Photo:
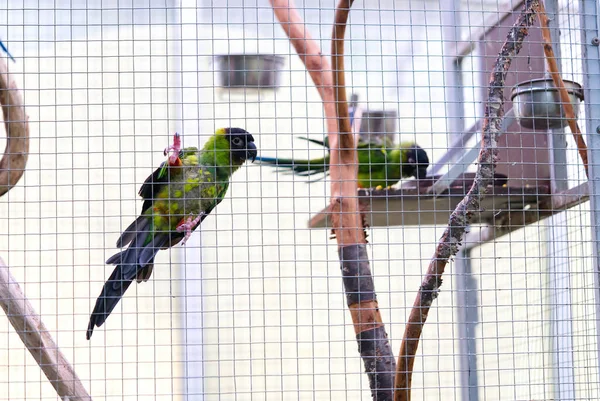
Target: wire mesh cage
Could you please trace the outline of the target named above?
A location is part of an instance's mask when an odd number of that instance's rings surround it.
[[[68,1],[18,0],[0,5],[0,100],[4,118],[0,146],[6,148],[0,166],[0,302],[7,316],[0,314],[0,400],[161,400],[600,400],[600,296],[598,244],[600,229],[600,99],[599,6],[597,0],[380,0],[374,1],[204,0]]]

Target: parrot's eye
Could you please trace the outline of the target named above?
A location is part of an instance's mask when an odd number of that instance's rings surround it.
[[[234,146],[238,147],[242,146],[243,142],[241,138],[239,137],[234,137],[231,142]]]

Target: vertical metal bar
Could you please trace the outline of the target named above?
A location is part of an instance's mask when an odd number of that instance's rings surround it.
[[[598,362],[600,363],[600,256],[599,248],[600,242],[600,53],[597,43],[599,35],[600,19],[598,7],[598,0],[580,0],[579,7],[582,35],[583,80],[585,102],[586,124],[589,166],[589,186],[592,232],[592,247],[594,259],[594,271],[596,307],[596,327]]]
[[[198,232],[190,237],[185,247],[180,247],[181,268],[180,269],[184,296],[182,302],[184,362],[184,400],[204,400],[203,328],[203,307],[202,298],[203,292],[202,267],[201,230],[197,230]],[[185,130],[193,133],[200,132],[199,125],[200,118],[197,107],[186,107],[184,100],[183,74],[191,68],[200,71],[200,66],[187,65],[194,62],[192,57],[186,57],[186,69],[182,64],[183,55],[197,55],[198,25],[198,14],[197,9],[202,5],[196,0],[173,0],[178,10],[174,37],[175,49],[175,60],[174,67],[176,76],[178,120],[177,125],[182,130],[185,122]],[[205,0],[201,11],[210,13],[211,9],[207,7]],[[198,140],[192,136],[187,136],[188,141]],[[185,141],[185,134],[181,137]]]
[[[458,253],[455,259],[457,302],[457,321],[459,340],[459,364],[461,395],[463,401],[479,401],[478,389],[476,336],[475,332],[478,319],[478,313],[477,280],[473,278],[472,273],[470,250],[463,248]]]
[[[460,137],[465,129],[464,122],[464,100],[461,73],[458,57],[458,42],[459,18],[457,14],[457,5],[455,1],[440,0],[439,4],[443,29],[442,34],[444,45],[444,59],[445,69],[444,73],[445,89],[446,121],[449,133],[448,137],[449,143],[453,143],[456,139]],[[449,162],[454,161],[456,157],[453,157]]]
[[[550,336],[552,343],[554,397],[563,400],[575,399],[575,380],[573,346],[572,307],[569,261],[567,218],[566,212],[562,212],[547,219],[545,232],[548,245],[546,252],[548,283],[551,309],[550,328]],[[564,129],[557,129],[548,131],[548,137],[550,149],[549,157],[552,193],[568,189],[567,152],[567,146]],[[560,41],[558,21],[558,12],[559,8],[557,0],[546,0],[545,5],[549,21],[553,47],[560,72]]]

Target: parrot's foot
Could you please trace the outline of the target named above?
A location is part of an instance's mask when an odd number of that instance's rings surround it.
[[[192,231],[201,220],[202,214],[194,219],[193,220],[191,216],[186,219],[185,222],[180,223],[177,227],[175,231],[180,232],[185,231],[185,236],[183,240],[182,241],[182,245],[184,245],[191,235]]]
[[[181,149],[181,142],[180,135],[176,132],[174,135],[173,140],[173,144],[168,147],[164,149],[164,155],[167,156],[172,149],[173,152],[169,157],[168,161],[170,165],[172,165],[176,164],[177,160],[179,157],[179,153]]]

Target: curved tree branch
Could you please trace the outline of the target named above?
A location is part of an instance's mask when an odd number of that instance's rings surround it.
[[[338,123],[338,143],[330,141],[331,146],[330,157],[331,187],[332,191],[330,209],[334,231],[338,244],[338,249],[348,306],[350,308],[359,349],[369,380],[373,399],[380,401],[391,401],[393,397],[393,373],[395,369],[395,363],[392,351],[379,310],[366,247],[365,233],[358,204],[357,187],[358,160],[354,137],[351,129],[345,83],[344,54],[344,39],[346,26],[353,0],[339,0],[336,10],[332,38],[332,55],[333,77]]]
[[[20,179],[24,173],[28,157],[29,147],[29,131],[28,118],[25,112],[21,96],[16,84],[8,72],[8,68],[4,60],[0,59],[0,103],[2,109],[7,137],[7,142],[3,157],[0,161],[0,197],[8,192]]]
[[[509,32],[506,40],[500,51],[489,82],[488,98],[485,108],[481,149],[478,160],[478,166],[475,181],[465,197],[457,206],[450,217],[448,226],[441,237],[424,279],[420,287],[406,326],[398,358],[394,397],[394,401],[410,401],[412,376],[415,356],[419,344],[419,340],[431,306],[438,294],[442,281],[442,275],[449,260],[458,252],[472,213],[477,212],[480,207],[480,201],[493,181],[497,149],[497,137],[500,133],[504,116],[504,95],[505,79],[513,59],[519,52],[528,33],[528,29],[533,23],[536,15],[534,9],[540,0],[526,0],[523,11]]]
[[[9,321],[30,353],[55,389],[61,399],[72,401],[92,401],[90,397],[73,368],[55,342],[39,316],[23,292],[20,286],[11,274],[10,269],[0,257],[0,306],[7,315]]]

